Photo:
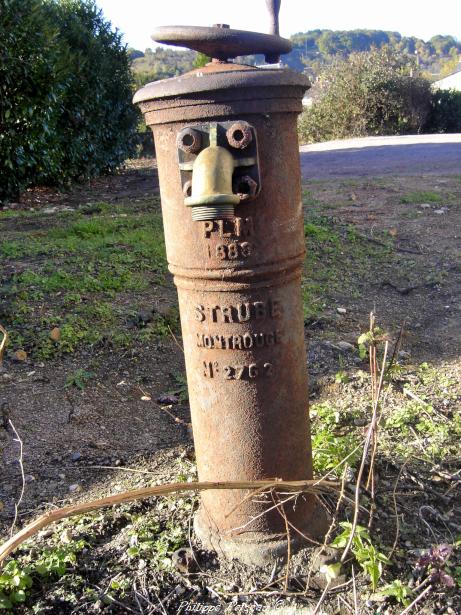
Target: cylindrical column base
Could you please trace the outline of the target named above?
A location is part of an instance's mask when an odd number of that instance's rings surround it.
[[[215,551],[219,557],[223,557],[229,560],[235,559],[249,566],[264,567],[269,564],[273,564],[276,559],[286,560],[288,552],[288,539],[290,543],[290,549],[292,553],[302,548],[309,547],[318,547],[328,529],[329,519],[325,510],[310,496],[299,496],[310,509],[310,513],[306,520],[306,526],[296,527],[293,524],[289,525],[289,537],[286,533],[269,533],[265,531],[251,531],[251,524],[240,534],[233,535],[221,533],[213,520],[202,504],[194,518],[194,528],[195,534],[205,549]],[[293,506],[285,505],[287,509]]]

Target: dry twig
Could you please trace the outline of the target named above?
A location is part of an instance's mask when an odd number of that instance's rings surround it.
[[[431,590],[432,586],[428,585],[413,601],[411,604],[402,611],[401,615],[405,615],[410,612],[413,607]]]
[[[2,365],[4,353],[8,340],[8,333],[6,329],[0,324],[0,332],[2,335],[2,339],[0,343],[0,366]]]
[[[321,484],[314,480],[298,481],[283,481],[262,480],[258,481],[206,482],[172,483],[165,485],[157,485],[120,493],[98,499],[48,511],[27,525],[8,540],[0,548],[0,567],[2,566],[6,558],[20,545],[43,528],[59,520],[115,505],[132,501],[146,499],[151,497],[167,495],[178,492],[191,492],[207,490],[238,489],[256,489],[265,486],[268,490],[282,487],[286,490],[298,493],[303,491],[315,494],[336,493],[338,488],[338,483],[328,482]]]
[[[20,468],[21,476],[21,488],[20,495],[18,499],[15,503],[15,512],[13,522],[10,529],[10,536],[12,537],[17,522],[18,516],[19,507],[21,503],[24,496],[25,488],[25,477],[23,461],[23,443],[11,419],[10,418],[8,422],[15,436],[14,441],[19,444],[19,448],[18,463]]]
[[[355,532],[358,520],[359,507],[360,489],[361,482],[368,453],[375,429],[378,416],[378,411],[379,399],[383,383],[388,347],[388,342],[386,341],[385,346],[381,372],[378,386],[374,394],[374,402],[372,419],[368,429],[361,462],[357,476],[355,495],[355,504],[351,532],[347,543],[341,558],[341,562],[344,562],[351,547]]]

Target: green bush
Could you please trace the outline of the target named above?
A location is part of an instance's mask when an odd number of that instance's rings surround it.
[[[426,131],[432,133],[452,133],[461,132],[461,92],[453,90],[439,90],[432,91],[430,112],[426,124]]]
[[[132,82],[129,56],[118,32],[114,32],[92,0],[2,0],[0,21],[0,201],[18,197],[20,190],[36,184],[58,185],[113,171],[133,150],[137,113],[131,104]]]
[[[300,139],[305,142],[312,142],[343,138],[376,135],[408,134],[421,132],[430,109],[431,94],[429,81],[420,77],[410,76],[409,68],[405,61],[392,55],[387,48],[368,52],[351,54],[347,59],[336,58],[331,66],[323,72],[314,88],[318,94],[312,106],[305,109],[300,119],[299,125]]]

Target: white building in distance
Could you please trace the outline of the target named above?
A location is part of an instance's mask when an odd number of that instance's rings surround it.
[[[446,90],[450,89],[458,91],[461,91],[461,60],[455,71],[443,78],[436,81],[431,84],[435,90],[436,88]]]

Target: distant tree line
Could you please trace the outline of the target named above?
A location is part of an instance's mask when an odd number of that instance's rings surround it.
[[[130,48],[128,52],[132,62],[134,78],[134,84],[137,89],[149,82],[176,76],[192,69],[197,55],[194,51],[186,50],[182,51],[178,50],[158,47],[154,50],[149,48],[142,52],[138,50]]]
[[[395,56],[414,57],[420,69],[428,74],[440,74],[443,70],[444,65],[458,58],[461,53],[461,43],[452,36],[437,35],[427,41],[414,37],[406,37],[397,32],[377,30],[354,30],[346,31],[315,30],[296,34],[291,37],[293,45],[293,51],[285,57],[288,65],[295,69],[300,70],[307,68],[314,73],[318,73],[338,56],[348,57],[351,53],[369,51],[375,48],[387,47]]]
[[[427,41],[414,37],[405,37],[396,32],[377,30],[363,30],[335,31],[319,29],[293,35],[291,39],[293,46],[292,52],[283,56],[283,62],[291,68],[315,77],[338,57],[346,58],[352,53],[369,51],[385,47],[398,57],[413,58],[420,71],[427,77],[448,73],[456,66],[461,50],[461,43],[451,36],[436,35]],[[185,72],[194,66],[195,52],[158,48],[142,51],[131,49],[130,53],[133,60],[133,68],[137,85],[142,85],[146,82],[173,76]],[[263,56],[247,56],[240,58],[241,61],[252,64],[263,63]]]
[[[133,86],[130,59],[119,34],[103,16],[93,0],[1,0],[0,21],[0,201],[16,198],[21,190],[31,185],[63,185],[70,181],[113,171],[133,150],[137,113],[131,102]]]

